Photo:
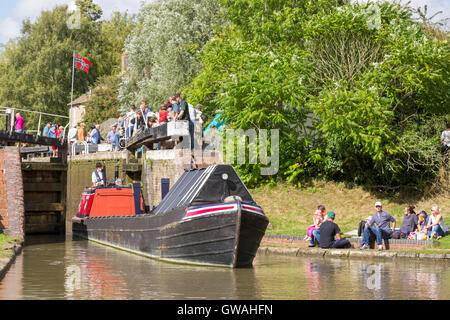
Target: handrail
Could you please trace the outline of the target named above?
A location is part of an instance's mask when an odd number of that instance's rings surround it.
[[[80,143],[84,145],[85,147],[85,154],[88,154],[89,152],[89,148],[87,142],[83,140],[76,140],[72,145],[72,149],[71,156],[75,155],[75,148],[78,143]]]
[[[36,136],[40,136],[41,131],[40,130],[42,114],[43,115],[55,117],[70,119],[70,117],[61,115],[59,115],[48,113],[38,111],[15,108],[0,106],[0,112],[5,112],[5,116],[7,113],[11,114],[10,125],[9,131],[11,134],[14,130],[14,115],[16,110],[30,113],[39,114],[39,117],[38,126],[37,130],[29,130],[30,132],[34,132],[36,131]],[[63,133],[63,140],[64,138],[66,129],[70,122],[65,126]]]
[[[38,111],[30,110],[15,108],[0,106],[0,109],[4,109],[9,110],[7,109],[14,110],[18,110],[33,113],[37,113],[39,114],[51,116],[65,118],[69,119],[69,116],[58,115],[54,114],[47,113]]]

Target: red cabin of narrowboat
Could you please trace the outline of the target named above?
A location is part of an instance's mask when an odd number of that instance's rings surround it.
[[[117,187],[110,187],[88,188],[82,193],[82,197],[76,215],[79,218],[94,217],[119,216],[131,216],[142,213],[144,209],[144,203],[142,194],[139,188],[140,210],[136,210],[135,199],[135,193],[132,187]]]

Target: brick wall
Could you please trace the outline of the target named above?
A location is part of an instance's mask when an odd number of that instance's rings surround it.
[[[0,213],[1,217],[0,224],[0,228],[9,235],[22,241],[24,240],[24,200],[23,183],[21,165],[21,160],[18,147],[5,147],[0,150],[0,193],[1,197],[0,204]]]
[[[4,161],[4,149],[0,149],[0,230],[1,230],[6,233],[9,232],[8,218],[7,213],[7,207],[6,186],[5,174],[4,170],[5,168]]]

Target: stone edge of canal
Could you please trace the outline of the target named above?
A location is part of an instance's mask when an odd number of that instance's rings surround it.
[[[281,247],[267,247],[263,246],[258,249],[258,254],[276,254],[292,256],[318,256],[336,258],[338,257],[343,258],[361,258],[365,259],[369,258],[382,259],[405,258],[410,259],[436,259],[446,261],[450,258],[450,254],[437,254],[425,253],[403,252],[395,252],[383,251],[381,252],[372,250],[336,249],[293,248]]]
[[[2,256],[0,258],[0,281],[2,280],[15,260],[16,256],[21,253],[23,245],[23,243],[12,243],[4,245],[1,251]]]

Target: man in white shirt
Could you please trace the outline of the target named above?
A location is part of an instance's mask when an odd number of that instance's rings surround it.
[[[107,181],[106,175],[106,171],[104,176],[103,177],[102,164],[98,162],[96,165],[96,169],[92,174],[92,182],[94,187],[97,186],[106,185],[106,179]]]
[[[77,129],[77,125],[73,125],[71,129],[70,129],[68,133],[68,137],[69,143],[74,143],[77,139],[77,134],[78,130]]]
[[[189,112],[190,116],[190,120],[193,122],[195,121],[196,117],[196,110],[192,105],[188,103]]]

